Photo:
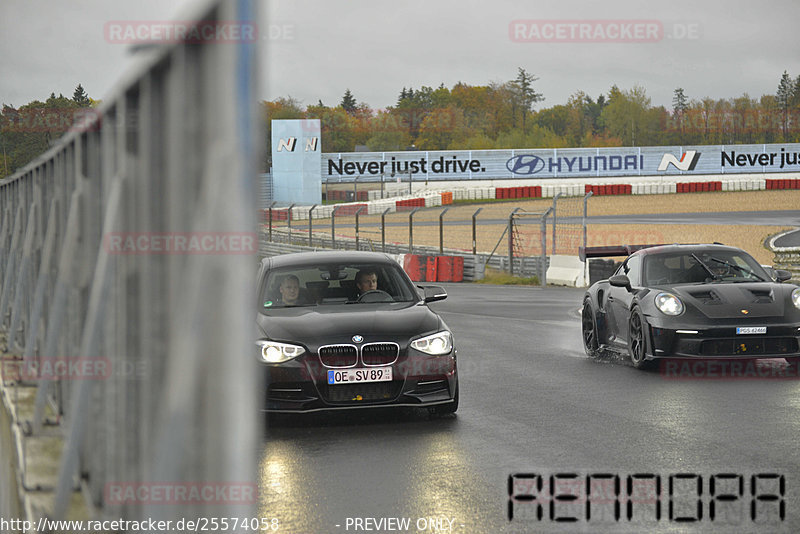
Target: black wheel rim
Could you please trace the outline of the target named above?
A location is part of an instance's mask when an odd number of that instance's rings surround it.
[[[593,315],[588,305],[585,305],[583,311],[582,316],[583,338],[585,346],[588,350],[595,350],[598,345]]]
[[[644,360],[644,350],[641,319],[639,318],[638,314],[634,314],[631,318],[630,323],[630,346],[631,356],[633,363],[637,364]]]

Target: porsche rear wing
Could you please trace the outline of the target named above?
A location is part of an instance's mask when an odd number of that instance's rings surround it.
[[[579,256],[581,260],[585,262],[587,258],[615,257],[622,256],[628,256],[639,250],[652,247],[663,246],[663,244],[642,244],[638,245],[626,245],[608,246],[586,247],[579,247]]]

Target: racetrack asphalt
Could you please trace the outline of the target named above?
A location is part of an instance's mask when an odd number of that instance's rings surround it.
[[[775,239],[773,243],[775,247],[800,247],[800,229],[798,229],[793,231],[785,233],[785,234]]]
[[[450,297],[432,305],[452,330],[459,353],[461,404],[456,416],[431,419],[424,410],[375,411],[283,417],[271,421],[264,436],[259,471],[259,516],[279,518],[281,532],[324,533],[366,532],[364,519],[409,518],[416,527],[406,530],[377,529],[373,532],[417,532],[471,534],[542,532],[658,533],[751,532],[787,533],[800,531],[800,379],[770,376],[769,372],[786,368],[781,359],[757,363],[768,375],[729,379],[707,374],[672,375],[660,371],[644,372],[633,369],[625,357],[589,359],[582,350],[580,311],[584,291],[580,289],[458,284],[444,284]],[[536,519],[536,503],[517,503],[515,519],[508,519],[510,475],[541,474],[541,481],[560,474],[577,474],[578,500],[557,502],[544,495],[541,519]],[[587,500],[580,497],[586,475],[597,472],[620,477],[619,499],[611,486],[589,520],[585,514]],[[778,501],[754,500],[751,495],[753,476],[771,472],[785,477],[784,519],[779,519]],[[710,514],[711,493],[721,488],[710,489],[710,477],[718,472],[734,475],[733,500],[716,502],[716,517]],[[639,477],[646,498],[625,500],[629,475],[660,476],[660,487]],[[613,502],[621,500],[634,508],[634,519],[613,520]],[[422,518],[447,520],[449,528],[431,529]],[[678,522],[677,517],[697,517],[697,507],[702,507],[702,519]],[[773,482],[756,491],[780,491]],[[756,502],[759,516],[751,520],[751,503]],[[556,521],[557,517],[578,517],[575,523]],[[661,503],[660,519],[655,519],[655,502]],[[702,495],[694,491],[697,482],[702,483]],[[669,478],[676,474],[689,475],[688,479]]]

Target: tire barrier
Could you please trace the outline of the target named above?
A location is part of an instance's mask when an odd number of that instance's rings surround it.
[[[426,205],[425,198],[410,198],[412,199],[400,200],[395,202],[397,212],[398,211],[409,211],[417,207],[425,207]]]
[[[326,200],[330,201],[334,200],[339,201],[366,201],[371,200],[369,196],[369,191],[365,190],[360,191],[342,190],[331,190],[327,192]]]
[[[711,182],[698,182],[676,183],[676,193],[692,193],[699,192],[722,191],[722,181],[713,181]]]
[[[591,192],[595,195],[628,195],[632,194],[633,189],[631,184],[606,184],[598,185],[586,184],[585,189],[585,193]]]
[[[800,189],[800,179],[767,179],[765,185],[767,190],[799,189]]]
[[[359,204],[348,204],[340,205],[336,211],[336,216],[354,216],[360,208],[367,208],[367,203],[361,203]],[[364,211],[361,212],[364,213]]]
[[[464,279],[464,256],[423,255],[415,254],[405,254],[403,258],[403,267],[413,282],[462,282]]]
[[[535,198],[542,198],[542,186],[525,186],[523,187],[506,187],[496,188],[496,199],[512,199]]]

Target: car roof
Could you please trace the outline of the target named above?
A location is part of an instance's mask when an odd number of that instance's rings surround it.
[[[298,266],[310,266],[329,263],[370,263],[393,264],[397,265],[397,262],[390,256],[384,253],[361,251],[316,251],[312,252],[306,252],[283,254],[262,259],[262,264],[267,263],[271,263],[271,268]]]
[[[688,253],[708,251],[727,252],[746,252],[736,247],[728,246],[717,243],[711,244],[680,244],[664,245],[645,248],[637,251],[632,255],[648,256],[662,254]]]

